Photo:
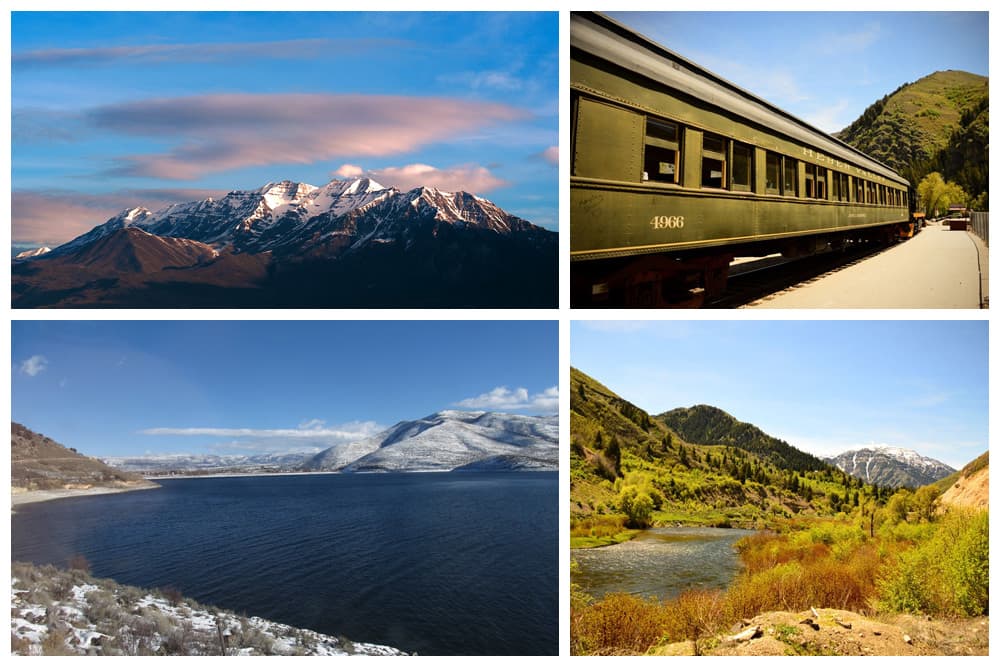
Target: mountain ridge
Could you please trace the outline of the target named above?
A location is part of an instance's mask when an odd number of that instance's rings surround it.
[[[534,417],[492,412],[470,412],[446,410],[415,420],[402,421],[376,435],[357,442],[328,448],[305,462],[301,469],[314,471],[369,472],[446,471],[460,469],[514,470],[519,469],[558,470],[558,416]]]
[[[14,307],[142,307],[423,308],[552,307],[558,304],[558,235],[511,214],[475,194],[420,187],[403,192],[366,179],[334,180],[321,187],[290,181],[273,182],[253,190],[233,190],[221,198],[170,205],[153,212],[141,207],[127,208],[104,223],[42,255],[22,254],[12,262],[12,303]],[[138,259],[134,246],[143,233],[146,256],[161,258],[148,265]]]

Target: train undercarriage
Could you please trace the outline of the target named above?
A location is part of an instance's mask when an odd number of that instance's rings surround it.
[[[895,223],[887,225],[818,235],[804,236],[709,248],[695,251],[655,253],[596,260],[580,260],[573,262],[571,270],[571,308],[699,308],[718,298],[725,292],[731,262],[737,257],[763,257],[775,254],[788,258],[795,258],[840,251],[866,244],[887,245],[912,236],[914,227],[909,223]]]

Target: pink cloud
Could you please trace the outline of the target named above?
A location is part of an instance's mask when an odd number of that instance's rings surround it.
[[[422,186],[427,186],[446,191],[465,191],[475,193],[484,193],[509,184],[507,182],[493,175],[487,168],[476,165],[462,165],[441,169],[426,164],[413,164],[400,167],[388,167],[370,171],[370,176],[383,185],[396,187],[401,190],[407,190]]]
[[[224,196],[227,191],[195,189],[150,189],[124,191],[106,194],[95,194],[64,192],[13,191],[11,197],[11,214],[12,222],[11,237],[13,241],[33,242],[53,246],[66,242],[104,222],[127,208],[142,206],[155,210],[171,204]]]
[[[559,146],[551,146],[547,148],[540,154],[543,159],[553,165],[558,166],[559,162]]]
[[[154,99],[98,108],[89,114],[90,121],[100,127],[133,135],[176,138],[177,145],[164,154],[126,156],[115,174],[185,180],[224,170],[272,163],[309,164],[342,156],[383,156],[408,152],[430,143],[450,139],[460,134],[492,124],[525,118],[527,112],[502,104],[452,99],[372,95],[294,94],[225,94],[177,98]]]
[[[354,178],[362,175],[364,171],[362,167],[356,165],[344,164],[332,173],[342,178]]]

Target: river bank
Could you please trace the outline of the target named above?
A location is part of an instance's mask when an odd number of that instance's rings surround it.
[[[11,504],[12,508],[23,505],[60,499],[82,496],[88,496],[121,493],[135,491],[156,489],[161,486],[153,482],[143,481],[144,482],[127,483],[114,487],[99,487],[95,486],[76,488],[37,490],[28,490],[15,487],[11,488]]]

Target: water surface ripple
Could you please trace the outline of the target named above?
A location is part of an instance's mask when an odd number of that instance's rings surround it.
[[[104,496],[81,497],[21,506],[12,517],[12,559],[65,566],[71,555],[82,554],[91,562],[93,575],[145,587],[172,586],[201,602],[356,640],[386,644],[420,654],[539,655],[558,654],[557,473],[437,473],[433,474],[316,475],[163,480],[162,489]]]
[[[656,528],[643,531],[630,541],[610,546],[590,549],[573,549],[571,558],[578,563],[578,571],[572,578],[590,595],[599,598],[610,592],[620,592],[669,599],[690,588],[726,588],[739,571],[740,561],[733,546],[736,541],[754,532],[749,530],[692,527],[688,528]]]

